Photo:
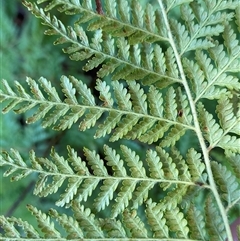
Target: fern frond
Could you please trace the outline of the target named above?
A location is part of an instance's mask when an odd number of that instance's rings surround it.
[[[240,106],[238,102],[240,87],[239,83],[240,49],[238,36],[240,27],[239,0],[198,0],[157,0],[158,5],[151,4],[141,5],[143,1],[133,0],[38,0],[34,3],[23,0],[23,4],[48,27],[44,34],[57,36],[54,45],[64,44],[63,52],[75,61],[85,61],[83,71],[89,71],[97,68],[97,79],[94,93],[86,84],[72,76],[62,76],[59,85],[61,90],[56,89],[50,81],[42,77],[37,81],[27,77],[28,88],[16,81],[13,87],[4,79],[0,85],[0,102],[4,104],[2,113],[13,111],[18,114],[31,113],[26,119],[26,123],[33,123],[41,119],[43,127],[50,127],[61,132],[77,124],[81,132],[91,128],[95,129],[94,139],[109,136],[108,141],[117,141],[121,139],[139,140],[145,146],[150,145],[144,157],[142,149],[140,154],[127,146],[121,145],[119,150],[104,145],[102,153],[84,148],[80,156],[69,146],[67,147],[68,157],[60,156],[52,147],[50,157],[37,157],[34,151],[29,151],[29,160],[24,160],[18,150],[3,151],[0,155],[0,165],[9,168],[2,174],[10,177],[12,181],[18,181],[35,173],[36,179],[33,193],[42,198],[56,193],[57,199],[55,206],[71,208],[69,216],[51,208],[48,214],[30,205],[26,206],[37,220],[40,233],[29,223],[17,218],[0,216],[0,224],[3,230],[0,240],[109,240],[124,241],[129,240],[150,241],[161,240],[218,241],[233,240],[228,217],[231,209],[240,203],[240,155],[239,136]],[[52,14],[56,10],[67,15],[73,15],[72,26],[67,26],[64,18],[59,19]],[[219,162],[211,161],[212,153],[218,158]],[[107,76],[112,80],[110,84],[102,80]],[[39,7],[42,2],[45,9]]]
[[[181,81],[177,72],[177,66],[173,69],[175,58],[170,49],[165,53],[167,59],[171,59],[171,64],[167,64],[160,69],[167,69],[167,72],[158,71],[159,63],[155,62],[160,57],[153,57],[158,53],[151,47],[149,48],[147,44],[138,44],[134,46],[130,46],[130,41],[123,37],[117,38],[115,46],[114,43],[114,39],[109,34],[102,33],[103,30],[96,30],[91,42],[89,40],[82,27],[77,24],[74,25],[74,28],[70,27],[65,27],[63,23],[55,17],[50,18],[50,15],[46,15],[43,10],[39,8],[36,4],[25,2],[25,5],[38,17],[43,18],[44,24],[49,25],[51,29],[46,31],[47,34],[52,35],[58,35],[62,36],[53,43],[58,44],[68,43],[72,44],[71,47],[65,47],[64,52],[68,54],[72,60],[89,60],[83,68],[86,72],[101,65],[103,67],[99,70],[98,75],[101,78],[113,72],[112,80],[117,80],[121,79],[130,80],[137,80],[141,79],[146,84],[157,82],[159,87],[164,87],[172,83],[181,82]],[[66,2],[57,2],[60,4],[64,4]],[[150,50],[153,54],[148,54]],[[67,6],[72,4],[70,3],[65,5]],[[152,55],[152,59],[148,57]]]
[[[152,241],[159,240],[170,240],[175,239],[183,241],[186,238],[180,238],[188,234],[188,229],[186,226],[186,219],[184,219],[183,214],[176,208],[175,216],[168,212],[164,213],[160,206],[158,204],[149,202],[149,206],[146,211],[146,216],[150,226],[152,228],[153,234],[149,231],[142,218],[146,218],[138,215],[136,210],[130,211],[126,209],[119,220],[106,218],[102,219],[93,214],[90,209],[84,209],[78,202],[74,201],[71,206],[74,217],[70,217],[65,214],[61,214],[54,209],[49,209],[49,216],[36,209],[35,207],[28,205],[28,208],[36,218],[43,235],[39,233],[27,222],[13,217],[9,218],[0,217],[0,222],[3,226],[4,230],[4,238],[18,240],[24,239],[25,240],[39,239],[44,240],[74,240],[78,239],[85,240],[94,240],[98,239],[107,240],[126,241],[130,239],[135,239],[141,241],[148,240]],[[65,233],[59,238],[55,237],[58,232],[52,223],[56,220],[61,229],[65,230]],[[169,230],[166,224],[166,221],[172,223],[171,230]],[[24,233],[21,233],[15,229],[22,226]],[[201,239],[194,238],[187,240],[196,241]],[[181,231],[176,230],[176,226],[181,227]],[[17,231],[15,232],[9,232],[9,229]],[[51,226],[46,227],[47,224]]]
[[[67,14],[78,14],[79,16],[77,22],[78,24],[87,23],[88,30],[93,31],[100,28],[114,36],[119,37],[129,37],[131,44],[138,42],[149,41],[147,42],[163,41],[167,41],[166,36],[166,30],[163,25],[161,25],[162,22],[160,17],[161,13],[153,8],[149,3],[145,10],[137,0],[127,1],[109,1],[111,0],[106,1],[103,7],[103,13],[99,14],[93,7],[93,1],[75,1],[67,0],[69,1],[57,0],[59,1],[42,0],[37,3],[49,2],[44,11],[49,11],[59,5],[58,10]],[[36,14],[33,10],[33,5],[26,1],[24,1],[24,5],[28,7],[35,14]]]
[[[130,204],[136,208],[142,205],[148,198],[150,190],[155,186],[161,184],[166,190],[169,186],[178,185],[178,187],[172,190],[164,203],[170,207],[181,202],[183,196],[189,186],[197,186],[195,180],[201,179],[204,169],[198,170],[198,175],[194,169],[188,169],[186,163],[178,152],[168,153],[159,147],[156,151],[147,152],[146,156],[146,160],[150,168],[148,173],[142,162],[137,154],[133,151],[125,146],[121,146],[123,161],[113,148],[106,146],[104,148],[105,159],[108,165],[112,170],[113,175],[109,175],[107,170],[99,156],[95,151],[91,151],[85,148],[83,153],[86,157],[86,162],[80,159],[72,148],[68,147],[68,158],[65,159],[57,154],[53,148],[51,152],[51,159],[45,158],[38,158],[32,150],[30,156],[31,165],[27,165],[22,159],[18,152],[13,149],[10,154],[6,152],[0,156],[0,165],[8,166],[11,168],[5,172],[5,176],[13,175],[12,180],[17,180],[34,172],[39,173],[34,192],[38,196],[47,196],[58,191],[65,181],[68,186],[55,204],[59,206],[69,206],[72,200],[85,201],[95,192],[99,194],[94,201],[94,205],[95,210],[99,211],[103,210],[113,202],[112,215],[114,217],[124,210]],[[197,160],[199,155],[192,150],[192,157]],[[181,165],[180,171],[177,170],[177,165]],[[172,158],[174,158],[177,164],[173,162]],[[127,171],[124,165],[128,166]],[[116,201],[112,201],[114,197]],[[200,165],[196,163],[195,166]]]
[[[157,141],[162,138],[161,146],[173,146],[187,130],[194,130],[192,123],[192,119],[189,113],[189,103],[179,88],[176,92],[171,86],[168,90],[165,96],[160,95],[156,88],[151,88],[147,91],[140,87],[140,85],[133,81],[129,83],[129,91],[118,82],[114,82],[113,87],[114,93],[110,92],[111,88],[104,82],[98,80],[96,88],[100,91],[99,96],[102,106],[96,104],[95,99],[90,90],[85,84],[71,76],[62,76],[60,80],[61,81],[62,91],[65,97],[62,101],[54,87],[44,78],[39,79],[40,87],[37,82],[30,78],[26,79],[31,91],[26,90],[17,82],[16,84],[18,93],[14,93],[6,81],[3,81],[4,89],[0,91],[1,101],[8,103],[3,109],[4,114],[12,109],[17,113],[28,111],[34,107],[38,106],[38,110],[34,110],[33,115],[27,118],[27,123],[32,123],[43,118],[42,127],[48,127],[52,126],[54,130],[64,130],[80,120],[79,128],[82,132],[92,127],[97,126],[95,138],[99,138],[111,133],[110,141],[116,141],[121,138],[138,139],[143,142],[152,143]],[[102,116],[106,119],[98,125],[98,121],[104,112],[109,114]],[[158,106],[165,101],[164,106]],[[181,109],[186,107],[186,112]],[[24,97],[21,96],[24,90]]]

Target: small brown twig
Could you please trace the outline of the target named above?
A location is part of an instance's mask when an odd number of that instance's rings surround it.
[[[101,0],[95,0],[96,4],[96,9],[97,13],[103,15],[104,13],[102,7]]]

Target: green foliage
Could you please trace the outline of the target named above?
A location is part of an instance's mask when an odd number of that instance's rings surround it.
[[[239,19],[239,1],[208,0],[194,1],[189,0],[169,1],[158,0],[156,5],[144,4],[137,0],[125,1],[106,0],[101,7],[99,1],[85,0],[38,0],[37,3],[22,1],[25,6],[48,27],[44,34],[56,36],[55,45],[64,45],[63,51],[73,60],[82,62],[84,71],[97,70],[97,80],[94,86],[73,76],[64,74],[57,83],[41,76],[37,81],[27,76],[26,85],[16,80],[13,86],[8,80],[1,80],[0,100],[3,104],[2,112],[6,114],[13,110],[16,114],[27,114],[26,123],[31,124],[41,121],[42,128],[50,128],[63,134],[77,127],[82,134],[92,128],[92,139],[100,139],[110,143],[96,149],[84,147],[81,151],[67,144],[67,157],[61,154],[56,148],[52,147],[49,158],[30,150],[28,156],[15,148],[8,151],[4,150],[0,156],[0,166],[5,166],[4,176],[10,176],[12,181],[19,181],[29,176],[36,178],[33,194],[43,198],[52,195],[57,198],[55,205],[57,209],[51,208],[48,214],[29,204],[27,208],[37,221],[39,230],[35,229],[28,221],[24,221],[20,218],[0,216],[0,224],[3,230],[0,240],[148,240],[177,240],[206,241],[233,240],[228,217],[232,209],[238,207],[240,200],[240,145],[239,134],[240,109],[238,101],[240,88],[239,77],[240,70]],[[213,154],[220,149],[221,160],[215,159]],[[75,133],[77,137],[73,146],[78,146],[79,136]],[[136,143],[139,149],[135,149],[131,143]],[[65,19],[65,15],[71,19],[70,23]],[[58,207],[69,208],[67,211]],[[56,9],[60,12],[57,18]],[[122,144],[125,139],[130,140]]]

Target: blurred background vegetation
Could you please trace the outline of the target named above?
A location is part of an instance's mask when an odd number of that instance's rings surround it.
[[[81,71],[84,63],[71,61],[68,57],[62,53],[63,46],[53,46],[55,37],[43,35],[46,26],[41,25],[41,21],[33,16],[24,8],[19,0],[3,1],[0,4],[0,79],[5,79],[13,86],[15,79],[25,86],[26,75],[36,80],[42,76],[46,78],[58,89],[61,75],[72,75],[86,83],[92,89],[92,93],[97,96],[96,90],[94,89],[96,77],[96,70],[85,73]],[[33,149],[39,157],[48,157],[52,146],[54,146],[58,153],[66,157],[66,146],[69,145],[75,149],[81,157],[83,147],[95,150],[101,154],[103,145],[108,143],[108,138],[97,139],[93,139],[94,129],[82,133],[78,131],[78,124],[74,125],[71,129],[61,132],[56,132],[52,130],[42,128],[40,122],[30,125],[26,125],[25,120],[31,113],[19,116],[12,112],[5,115],[0,114],[0,148],[3,150],[8,150],[15,147],[27,161],[29,151]],[[36,178],[35,174],[27,178],[15,183],[11,183],[9,178],[3,178],[3,173],[7,168],[0,168],[0,181],[0,215],[3,215],[20,217],[25,220],[33,220],[32,217],[25,207],[29,203],[46,212],[50,207],[54,207],[54,201],[58,199],[59,193],[46,198],[40,198],[32,195],[34,185]],[[131,142],[124,140],[117,143],[111,143],[110,146],[117,149],[122,144],[126,144],[142,156],[149,147],[138,142]],[[198,148],[197,143],[193,143],[194,138],[191,133],[187,133],[178,145],[183,154],[190,146]],[[61,15],[60,19],[64,22],[70,25],[74,20],[70,17],[65,15]],[[221,159],[221,151],[214,153]],[[147,0],[141,0],[142,4],[146,4]],[[157,196],[161,194],[152,192],[153,195]],[[111,77],[105,79],[108,83]],[[58,12],[54,13],[59,16]]]

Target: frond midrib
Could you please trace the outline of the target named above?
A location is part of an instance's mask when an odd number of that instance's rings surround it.
[[[165,24],[167,28],[170,43],[173,49],[173,50],[182,80],[182,82],[189,100],[189,102],[193,118],[194,125],[196,132],[197,137],[202,150],[205,165],[209,180],[209,184],[211,188],[213,194],[215,198],[220,212],[223,220],[223,224],[225,228],[227,235],[227,237],[232,237],[231,229],[230,228],[227,216],[219,194],[217,188],[217,186],[214,179],[212,169],[210,164],[209,151],[207,148],[203,134],[201,130],[199,120],[197,114],[196,106],[190,89],[189,83],[188,83],[185,75],[184,70],[180,56],[177,50],[177,47],[174,41],[174,39],[171,31],[170,30],[170,26],[169,21],[166,15],[167,14],[163,12],[163,16]],[[163,9],[164,9],[163,4],[161,0],[158,0],[159,6]],[[233,240],[232,238],[230,239]]]

